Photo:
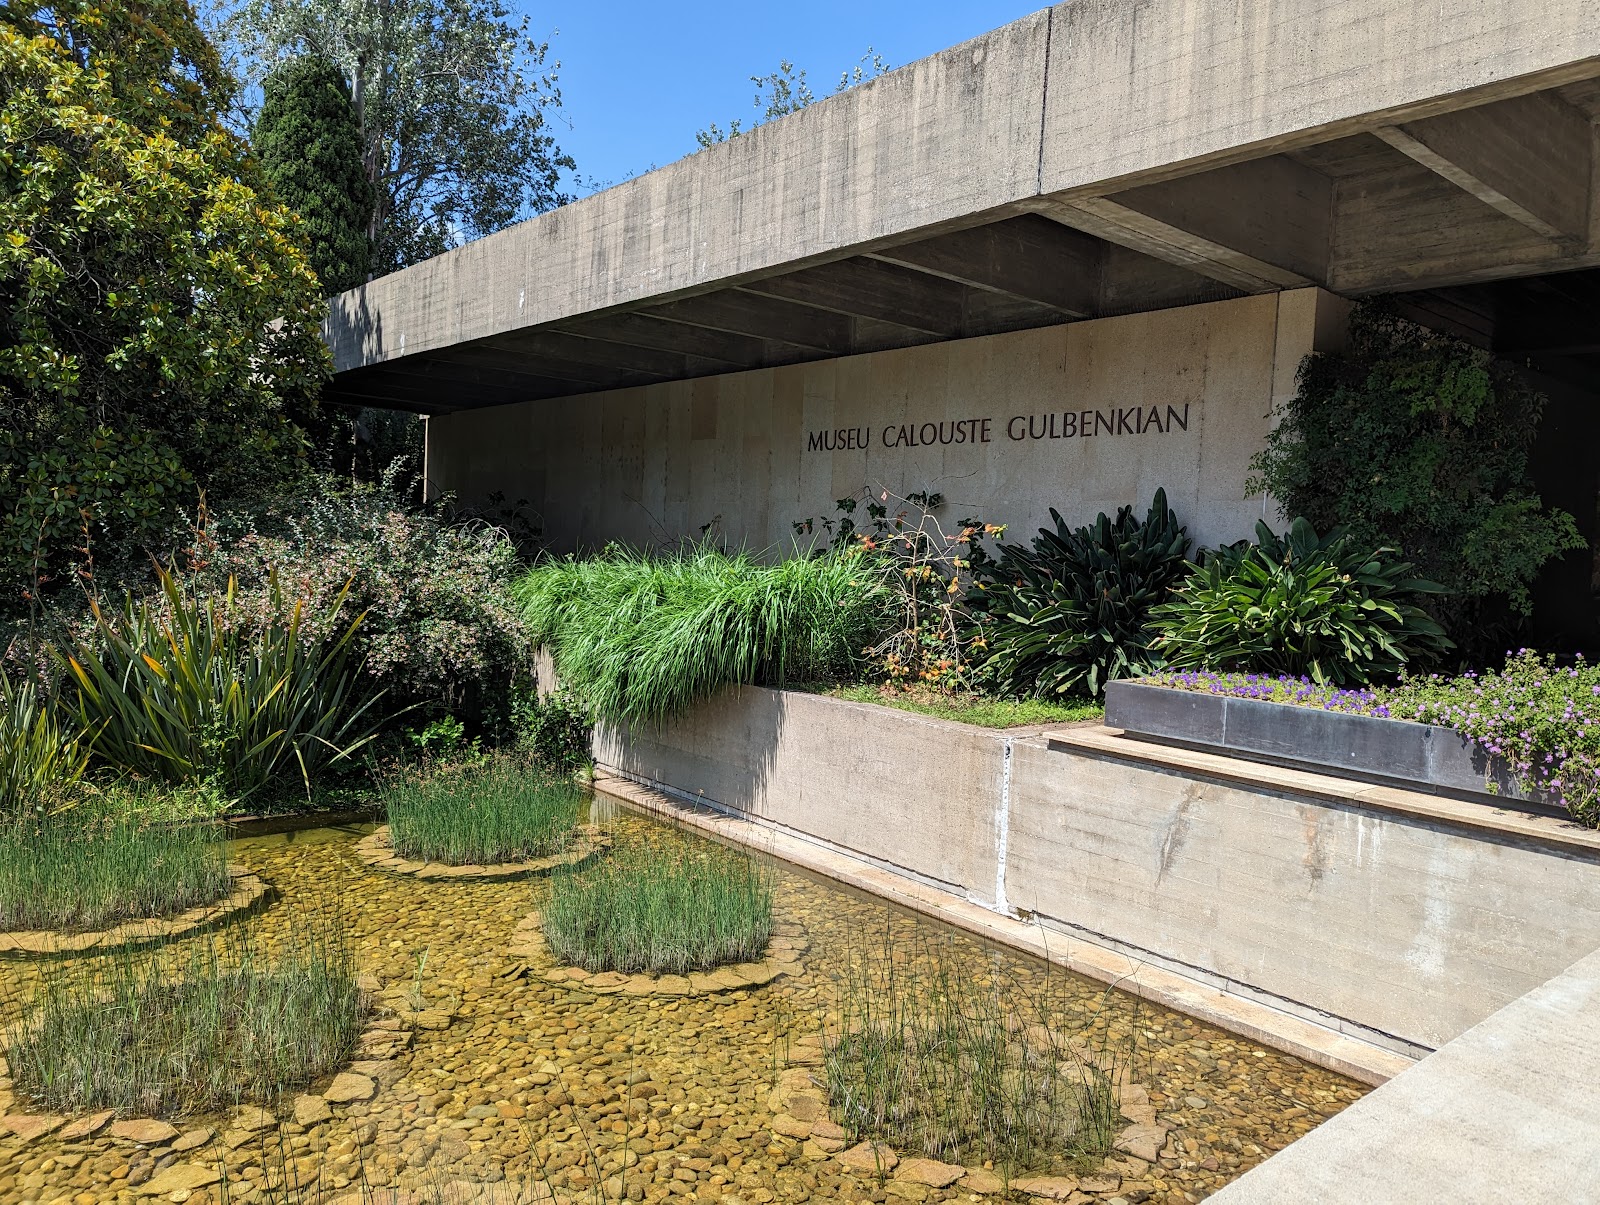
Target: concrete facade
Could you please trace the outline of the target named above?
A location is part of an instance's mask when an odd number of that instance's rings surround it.
[[[1295,369],[1306,354],[1336,338],[1346,303],[1320,290],[1308,289],[565,399],[461,411],[429,419],[428,488],[474,501],[496,490],[510,501],[525,500],[542,518],[545,537],[556,549],[591,548],[615,538],[646,546],[697,535],[708,525],[726,543],[760,549],[790,550],[795,520],[833,515],[836,498],[871,492],[940,491],[949,522],[971,515],[1011,525],[1011,539],[1028,539],[1056,507],[1072,523],[1130,503],[1142,509],[1160,486],[1197,541],[1212,544],[1248,536],[1264,505],[1245,493],[1250,457],[1262,447],[1274,407],[1293,393]]]
[[[1439,1047],[1600,945],[1600,837],[1562,821],[1130,741],[1102,729],[989,731],[877,707],[800,693],[747,688],[730,692],[664,728],[597,732],[596,760],[611,772],[726,808],[933,886],[1005,916],[1017,915],[1377,1046],[1415,1056]]]

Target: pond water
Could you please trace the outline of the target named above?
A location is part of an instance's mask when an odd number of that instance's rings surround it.
[[[366,1068],[380,1084],[373,1098],[297,1123],[291,1099],[276,1105],[277,1125],[248,1129],[229,1116],[176,1119],[195,1149],[175,1152],[169,1140],[140,1145],[102,1133],[84,1140],[0,1138],[0,1201],[27,1203],[174,1200],[200,1205],[287,1199],[360,1201],[359,1187],[406,1189],[398,1199],[515,1200],[681,1200],[753,1205],[774,1201],[978,1200],[963,1184],[937,1189],[851,1170],[813,1145],[774,1132],[770,1097],[794,1038],[815,1031],[833,999],[838,971],[864,949],[900,945],[959,959],[977,974],[1002,974],[1014,983],[1047,983],[1063,1024],[1125,1044],[1159,1118],[1173,1129],[1156,1163],[1119,1156],[1072,1201],[1196,1202],[1361,1096],[1364,1086],[1170,1011],[1134,999],[780,864],[774,869],[776,918],[805,930],[804,973],[758,989],[687,998],[595,995],[552,985],[540,976],[554,964],[508,955],[515,926],[538,904],[540,882],[426,882],[368,868],[352,849],[371,825],[351,824],[247,836],[234,842],[234,859],[277,887],[279,900],[246,922],[270,945],[313,910],[335,916],[383,993],[420,997],[432,1027],[413,1030],[410,1047]],[[613,828],[616,841],[705,840],[632,812],[596,805],[594,819]],[[46,963],[0,961],[4,1022],[13,1023]],[[146,1196],[175,1163],[220,1167],[223,1180]]]

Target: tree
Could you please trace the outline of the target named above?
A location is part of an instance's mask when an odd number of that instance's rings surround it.
[[[284,61],[265,81],[263,104],[255,123],[254,146],[264,174],[277,198],[298,214],[310,262],[326,294],[336,294],[367,280],[370,255],[366,228],[372,208],[372,187],[364,171],[361,134],[347,82],[334,65],[312,55]]]
[[[294,216],[261,197],[244,145],[218,123],[229,87],[186,5],[155,0],[121,9],[109,5],[8,11],[0,24],[0,297],[0,571],[7,579],[5,606],[35,599],[42,584],[118,553],[133,557],[171,530],[179,506],[194,501],[196,488],[235,495],[269,492],[304,464],[304,441],[297,420],[312,412],[329,364],[320,336],[323,299],[297,241]]]
[[[568,201],[559,184],[575,164],[557,145],[545,117],[560,105],[555,63],[546,64],[548,47],[527,35],[527,18],[514,24],[502,0],[244,0],[227,23],[253,79],[264,79],[281,60],[309,54],[335,65],[349,81],[362,140],[362,160],[373,195],[367,226],[374,273],[390,272]]]
[[[1343,528],[1359,543],[1398,545],[1420,576],[1441,583],[1447,590],[1426,603],[1466,653],[1477,657],[1502,652],[1508,631],[1532,612],[1530,584],[1549,560],[1585,544],[1570,514],[1543,505],[1530,480],[1528,462],[1545,399],[1522,380],[1513,366],[1461,341],[1397,318],[1379,303],[1366,303],[1353,314],[1347,351],[1309,356],[1299,368],[1299,388],[1255,463],[1250,490],[1271,493],[1291,515],[1304,516],[1320,531]]]
[[[776,72],[748,77],[757,89],[752,105],[762,113],[760,119],[750,123],[749,128],[801,110],[816,101],[804,69],[797,70],[790,60],[781,60]],[[835,94],[887,73],[891,69],[881,56],[870,47],[853,67],[842,72]],[[704,149],[744,132],[742,119],[733,119],[725,131],[715,121],[695,134],[698,145]]]

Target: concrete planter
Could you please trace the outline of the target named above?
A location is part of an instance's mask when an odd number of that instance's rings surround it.
[[[1123,681],[1108,684],[1105,724],[1139,738],[1428,792],[1503,804],[1509,801],[1545,808],[1553,806],[1543,793],[1522,791],[1502,760],[1491,756],[1468,737],[1446,727]]]

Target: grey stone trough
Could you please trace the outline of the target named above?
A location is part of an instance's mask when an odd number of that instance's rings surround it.
[[[1436,794],[1541,810],[1556,810],[1543,793],[1522,791],[1502,760],[1489,754],[1468,737],[1448,727],[1261,700],[1218,695],[1132,681],[1116,681],[1107,685],[1105,726],[1122,730],[1131,737]]]

